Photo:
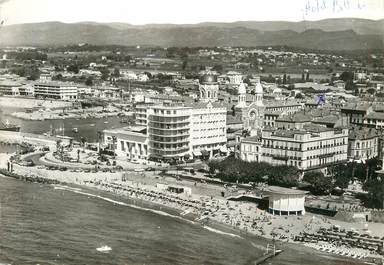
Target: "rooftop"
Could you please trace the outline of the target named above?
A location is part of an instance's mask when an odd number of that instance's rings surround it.
[[[349,139],[366,139],[373,138],[378,136],[378,132],[376,129],[372,128],[366,128],[360,127],[362,128],[352,127],[349,131]]]
[[[384,120],[384,112],[372,112],[368,114],[363,118],[367,119],[382,120]]]
[[[276,194],[280,194],[297,195],[304,195],[308,193],[307,191],[293,189],[276,186],[270,186],[267,188],[267,192]]]
[[[76,84],[68,82],[51,81],[49,82],[41,82],[35,83],[35,85],[40,86],[53,86],[70,87],[77,86]]]
[[[291,115],[283,115],[276,119],[276,121],[289,122],[309,122],[312,120],[311,116],[304,113],[298,112]]]

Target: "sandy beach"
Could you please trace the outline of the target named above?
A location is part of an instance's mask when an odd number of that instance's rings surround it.
[[[43,100],[32,98],[12,97],[0,96],[0,106],[4,107],[19,108],[21,109],[26,108],[48,108],[53,109],[57,108],[70,107],[72,106],[72,102],[61,101],[57,100]]]
[[[309,214],[302,216],[287,216],[283,217],[273,216],[257,208],[256,204],[249,202],[230,201],[220,197],[220,187],[204,183],[196,183],[189,181],[179,180],[169,177],[159,177],[156,172],[147,172],[85,173],[54,171],[55,173],[47,169],[14,165],[15,172],[22,175],[37,176],[49,179],[54,179],[77,187],[90,189],[107,195],[112,194],[126,200],[130,204],[159,211],[163,211],[198,224],[238,235],[251,237],[255,236],[270,240],[274,239],[281,242],[297,245],[293,238],[302,233],[315,233],[320,227],[330,228],[336,225],[339,226],[363,231],[367,227],[363,224],[357,223],[347,223],[317,215]],[[367,250],[339,247],[331,243],[313,244],[303,244],[317,251],[327,252],[332,255],[341,255],[350,258],[364,258],[375,254]],[[155,184],[164,183],[192,187],[192,195],[177,194],[159,189]],[[384,233],[383,224],[375,223],[370,223],[369,228],[373,234],[382,237]],[[75,190],[68,190],[74,192],[80,192]]]

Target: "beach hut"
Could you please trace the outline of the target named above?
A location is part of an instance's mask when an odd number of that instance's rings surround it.
[[[304,206],[306,191],[292,189],[274,186],[270,186],[266,191],[268,198],[269,202],[269,206],[268,210],[271,214],[276,215],[305,215],[305,210]]]

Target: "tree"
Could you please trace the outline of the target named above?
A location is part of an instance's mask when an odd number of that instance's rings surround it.
[[[332,179],[328,177],[325,177],[323,173],[319,171],[309,171],[311,172],[306,172],[303,178],[303,180],[311,185],[311,190],[313,194],[323,195],[324,194],[328,194],[331,192],[333,188]]]
[[[93,84],[93,79],[90,75],[85,82],[85,85],[90,86],[94,85]]]
[[[189,61],[185,60],[182,62],[182,70],[185,70],[187,66],[188,62]]]
[[[152,78],[152,74],[150,72],[146,71],[143,73],[146,75],[150,78]]]
[[[307,72],[306,75],[306,81],[309,81],[309,72]]]
[[[60,81],[63,80],[63,77],[61,73],[58,74],[52,77],[52,80],[56,80]]]
[[[76,74],[80,73],[79,72],[79,66],[75,64],[71,65],[67,67],[67,71],[72,72]]]
[[[298,92],[295,96],[296,99],[304,99],[304,98],[303,94],[299,93]]]
[[[366,202],[368,207],[375,208],[384,209],[384,178],[380,177],[378,177],[378,178],[370,180],[366,183],[363,187],[364,190],[368,191],[367,202]]]
[[[236,114],[236,109],[234,104],[231,108],[232,114],[232,116],[235,116]]]
[[[372,94],[370,95],[374,95],[376,91],[374,88],[369,88],[368,90],[367,88],[367,93]]]
[[[116,77],[120,77],[120,72],[119,68],[115,67],[117,68],[114,68],[113,76]]]
[[[349,81],[353,81],[354,77],[354,73],[353,72],[345,71],[340,75],[340,77],[339,78],[345,82]]]
[[[282,83],[285,84],[287,83],[287,76],[284,72]]]
[[[345,88],[346,90],[350,90],[351,91],[356,89],[356,87],[353,81],[354,80],[349,80],[345,81]]]
[[[277,166],[271,167],[269,171],[270,173],[268,180],[268,184],[273,185],[277,185],[287,187],[293,187],[297,185],[300,176],[299,175],[299,171],[296,167],[283,165],[281,166]]]
[[[220,72],[223,71],[223,65],[219,64],[215,64],[212,69],[214,71]]]
[[[347,188],[352,178],[352,170],[347,165],[343,164],[339,164],[331,166],[328,169],[329,174],[331,175],[334,180],[334,185],[342,189],[343,189]]]
[[[305,81],[305,75],[303,71],[301,79],[303,81]]]
[[[83,151],[85,151],[85,146],[87,141],[85,137],[81,137],[80,141],[81,141],[83,147]]]
[[[107,68],[103,68],[100,70],[101,74],[101,79],[105,81],[106,80],[108,80],[110,73],[108,69]]]
[[[36,80],[40,78],[40,70],[35,66],[34,66],[29,69],[27,79],[30,80]]]

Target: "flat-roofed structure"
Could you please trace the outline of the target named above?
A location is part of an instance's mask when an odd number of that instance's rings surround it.
[[[6,80],[4,81],[0,81],[0,94],[3,95],[9,95],[16,96],[20,95],[20,89],[22,85],[22,84],[17,82]]]
[[[168,104],[158,105],[151,107],[148,111],[148,125],[149,147],[151,157],[162,159],[180,159],[189,153],[191,114],[191,109],[175,103],[170,103]]]
[[[267,190],[268,199],[269,201],[268,212],[274,215],[305,215],[305,209],[304,207],[306,191],[299,190],[286,188],[275,186],[270,186]]]
[[[117,156],[121,157],[125,157],[129,160],[143,159],[147,159],[149,154],[148,141],[148,137],[146,131],[146,127],[140,126],[136,126],[134,127],[130,127],[115,129],[107,130],[103,130],[103,143],[107,146],[109,150],[114,150]]]
[[[60,82],[41,82],[43,83],[38,83],[34,84],[34,89],[35,97],[48,98],[52,99],[65,100],[74,100],[78,99],[78,88],[75,84]]]

